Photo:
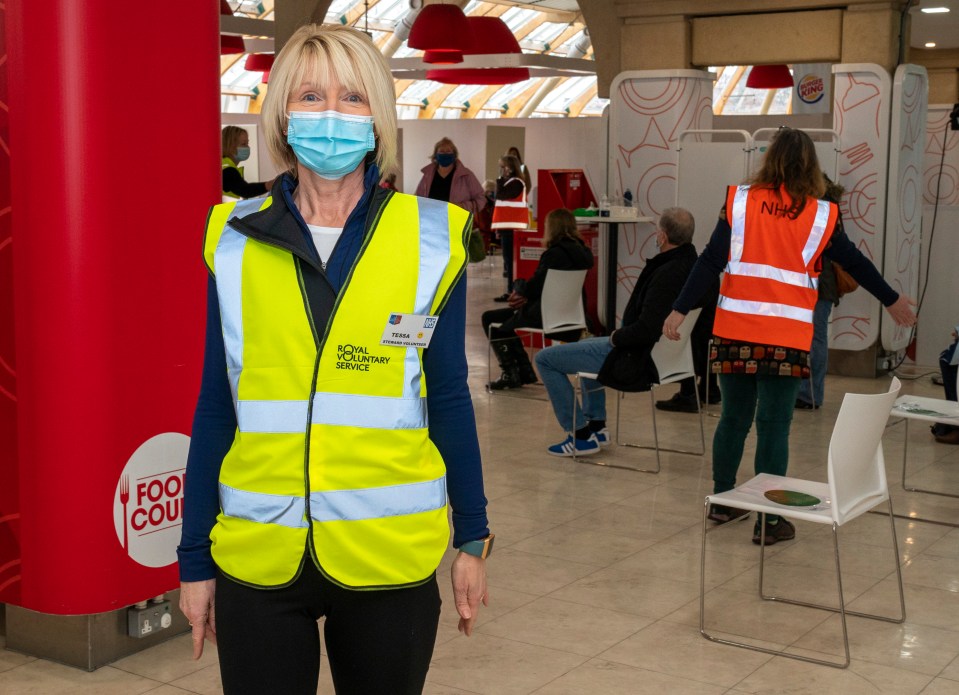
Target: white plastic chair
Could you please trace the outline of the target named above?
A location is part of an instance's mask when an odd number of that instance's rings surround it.
[[[573,271],[548,269],[540,300],[542,327],[516,327],[515,331],[520,331],[541,335],[541,346],[545,347],[546,335],[571,330],[586,329],[586,320],[582,297],[582,289],[588,270]],[[493,342],[511,339],[492,339],[492,329],[501,327],[503,323],[493,323],[489,325],[487,365],[488,370],[487,384],[492,380],[492,350]]]
[[[698,389],[694,389],[696,397],[701,439],[701,447],[699,451],[661,447],[659,444],[654,392],[657,387],[674,383],[695,375],[690,336],[702,309],[694,309],[688,313],[679,330],[680,338],[675,341],[660,338],[651,351],[651,358],[656,366],[659,379],[649,390],[653,424],[654,446],[623,442],[620,437],[620,414],[621,402],[625,396],[625,392],[617,392],[615,437],[616,445],[656,451],[656,469],[630,466],[621,464],[610,464],[592,457],[581,459],[574,454],[573,458],[584,463],[629,469],[640,472],[659,473],[661,469],[660,452],[664,451],[702,456],[705,454],[705,437],[702,405],[699,400]],[[578,389],[580,393],[580,403],[587,390],[582,380],[598,378],[596,373],[579,372],[574,375],[574,390]],[[575,403],[572,417],[575,423]]]
[[[886,478],[881,440],[889,413],[901,387],[899,380],[893,377],[888,392],[875,395],[863,394],[846,394],[833,429],[828,455],[828,482],[824,483],[789,477],[761,474],[730,491],[706,496],[704,504],[700,594],[700,632],[706,639],[766,653],[844,669],[850,664],[846,616],[851,615],[901,624],[905,619],[905,605],[894,516]],[[845,662],[839,663],[712,636],[705,630],[705,589],[707,516],[711,503],[760,513],[761,530],[759,577],[759,592],[762,599],[821,609],[840,613]],[[766,595],[763,587],[766,514],[773,514],[831,526],[835,559],[839,603],[837,607]],[[898,580],[900,617],[895,618],[847,610],[843,594],[837,529],[883,502],[887,503],[893,550],[893,557]],[[786,506],[768,500],[764,493],[772,490],[798,491],[819,498],[820,503],[813,506]]]
[[[959,403],[942,399],[913,396],[903,396],[897,399],[890,414],[902,417],[905,424],[904,440],[902,462],[902,486],[905,491],[920,492],[955,498],[959,498],[958,494],[907,486],[907,474],[909,427],[910,420],[917,420],[934,423],[942,422],[959,426]],[[957,388],[959,388],[959,373],[957,373]]]

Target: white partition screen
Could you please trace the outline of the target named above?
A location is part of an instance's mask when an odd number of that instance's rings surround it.
[[[846,232],[859,249],[877,266],[881,266],[884,252],[884,238],[891,88],[891,79],[887,71],[876,64],[840,64],[832,67],[835,80],[833,121],[842,143],[837,180],[845,189],[840,207]],[[844,296],[833,312],[830,348],[851,350],[863,350],[873,345],[880,336],[880,304],[862,288]]]
[[[720,210],[725,201],[727,186],[741,184],[746,176],[751,139],[749,132],[737,130],[691,130],[680,134],[676,205],[691,210],[696,221],[696,232],[693,240],[698,252],[702,251],[712,232]]]
[[[918,300],[922,212],[922,193],[928,87],[927,73],[924,67],[913,65],[899,65],[894,76],[892,100],[892,117],[890,133],[890,156],[886,220],[886,241],[883,271],[885,279],[900,293]],[[881,332],[882,344],[885,349],[894,351],[906,348],[914,332],[899,326],[884,315]]]

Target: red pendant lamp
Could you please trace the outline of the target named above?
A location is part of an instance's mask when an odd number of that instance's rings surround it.
[[[747,79],[746,87],[756,89],[773,89],[792,88],[794,84],[793,78],[786,64],[777,64],[775,65],[761,65],[753,66]]]
[[[262,82],[265,84],[269,82],[269,77],[275,58],[275,54],[262,54],[250,53],[247,58],[244,65],[245,70],[253,72],[263,72]]]
[[[423,61],[432,64],[455,64],[463,62],[463,53],[459,50],[444,50],[437,49],[424,51]]]
[[[244,53],[246,51],[244,42],[241,36],[225,34],[221,34],[221,44],[220,51],[221,55]],[[226,0],[220,0],[220,15],[233,16],[233,12]]]
[[[522,53],[518,42],[511,30],[499,17],[473,16],[467,18],[471,42],[468,50],[463,51],[463,55],[518,54]],[[508,84],[528,80],[530,76],[528,68],[514,67],[488,68],[433,70],[427,72],[426,79],[448,84]]]
[[[411,48],[427,51],[457,51],[463,54],[470,44],[469,35],[470,28],[463,10],[456,5],[432,4],[423,8],[416,18],[410,30],[407,45]]]

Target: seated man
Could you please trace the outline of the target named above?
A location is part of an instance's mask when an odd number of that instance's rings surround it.
[[[582,371],[596,373],[608,371],[615,374],[618,387],[628,390],[642,390],[655,375],[650,375],[649,353],[661,335],[662,327],[698,256],[693,245],[694,219],[690,212],[681,208],[669,208],[661,214],[655,239],[660,253],[648,260],[637,281],[623,315],[623,325],[607,337],[598,337],[544,349],[536,355],[536,363],[559,422],[568,435],[565,440],[548,448],[549,453],[558,456],[587,455],[595,453],[610,440],[605,423],[605,391],[597,381],[585,380],[586,394],[581,405],[576,403],[575,422],[572,415],[576,396],[567,375]]]

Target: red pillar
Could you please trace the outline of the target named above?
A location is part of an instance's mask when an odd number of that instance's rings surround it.
[[[218,0],[193,0],[173,14],[150,3],[119,3],[109,0],[6,0],[12,215],[17,442],[16,458],[3,451],[0,467],[18,466],[20,572],[18,606],[64,615],[105,612],[164,592],[178,585],[173,553],[179,533],[182,468],[201,367],[206,274],[199,259],[206,212],[220,198]],[[126,478],[131,494],[121,493]]]

